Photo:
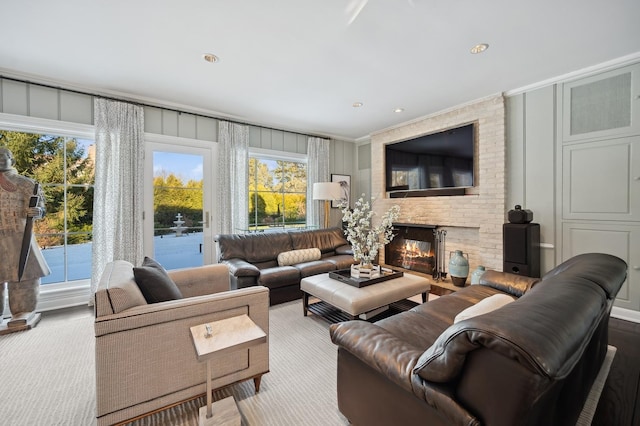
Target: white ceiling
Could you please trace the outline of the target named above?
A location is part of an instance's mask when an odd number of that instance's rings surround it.
[[[525,86],[640,52],[640,0],[539,0],[535,1],[491,0],[29,0],[1,0],[0,5],[0,74],[7,76],[19,75],[105,94],[110,94],[265,126],[351,140],[362,138],[373,132],[467,102]],[[478,56],[468,52],[477,43],[489,43],[489,50]],[[209,64],[201,58],[206,51],[221,57],[217,64]],[[352,23],[348,6],[365,5]],[[351,107],[356,100],[365,103],[360,109]],[[403,113],[392,112],[397,107],[405,108]]]

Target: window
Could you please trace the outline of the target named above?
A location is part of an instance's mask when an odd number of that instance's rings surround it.
[[[34,231],[36,239],[51,270],[51,275],[42,278],[41,283],[46,284],[87,279],[91,277],[91,252],[94,184],[94,146],[92,140],[44,134],[0,130],[0,146],[8,147],[12,152],[16,160],[16,168],[19,173],[32,178],[38,182],[45,194],[46,214],[44,218],[34,222]]]
[[[249,158],[249,198],[248,202],[249,220],[248,219],[249,229],[255,230],[279,227],[306,227],[307,168],[305,160],[289,159],[278,159],[253,154]]]

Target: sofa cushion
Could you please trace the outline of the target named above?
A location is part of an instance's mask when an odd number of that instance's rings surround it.
[[[258,284],[267,287],[271,289],[281,287],[298,284],[301,279],[299,270],[292,266],[281,266],[283,267],[278,267],[262,269],[258,280]]]
[[[244,235],[244,259],[251,263],[256,264],[276,260],[279,253],[295,249],[291,243],[291,238],[287,232],[276,231],[278,232],[269,232],[248,234]],[[314,246],[302,247],[309,248]]]
[[[353,250],[351,245],[349,244],[345,244],[335,248],[335,254],[338,255],[348,255],[353,256]]]
[[[156,261],[146,256],[141,267],[137,267],[133,268],[135,279],[137,284],[148,303],[156,303],[171,300],[182,299],[182,294],[174,282],[169,276],[164,268]]]
[[[349,269],[351,265],[356,263],[356,262],[352,254],[338,254],[332,256],[324,257],[322,260],[330,262],[334,264],[336,269]]]
[[[278,254],[277,258],[279,266],[285,266],[294,265],[300,263],[313,261],[321,259],[321,251],[317,248],[308,248],[306,249],[302,249],[286,251]]]
[[[328,261],[324,260],[317,260],[309,262],[305,262],[297,264],[293,266],[300,271],[301,279],[310,276],[335,271],[336,267],[334,263]]]
[[[475,285],[468,286],[461,290],[416,306],[409,311],[376,322],[377,325],[387,330],[396,336],[412,344],[423,351],[429,348],[444,331],[453,324],[453,320],[458,313],[486,298],[499,293],[496,289]]]
[[[515,300],[514,298],[506,294],[496,294],[482,300],[476,304],[470,307],[465,309],[455,316],[454,323],[461,321],[491,312]]]
[[[329,253],[334,252],[337,247],[343,246],[348,244],[343,232],[340,228],[327,228],[329,229],[293,231],[290,234],[293,249],[301,249],[315,247],[319,248],[322,253]]]

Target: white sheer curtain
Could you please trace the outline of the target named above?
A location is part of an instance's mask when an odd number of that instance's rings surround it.
[[[329,182],[330,175],[329,172],[329,155],[330,149],[329,140],[310,136],[308,140],[307,153],[307,225],[318,226],[322,223],[324,214],[321,201],[314,201],[312,196],[313,190],[313,183],[320,182]]]
[[[218,171],[217,210],[218,232],[222,234],[236,233],[238,229],[246,229],[248,222],[248,179],[247,175],[248,165],[248,126],[222,121],[219,121],[218,150]]]
[[[95,141],[96,146],[93,227],[92,274],[92,294],[96,291],[99,280],[106,263],[115,260],[127,260],[137,266],[143,261],[143,177],[144,155],[144,113],[142,107],[126,103],[103,99],[94,99]]]

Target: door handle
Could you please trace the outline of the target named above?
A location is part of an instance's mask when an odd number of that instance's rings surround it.
[[[208,228],[209,228],[210,224],[210,215],[208,211],[206,212],[205,213],[205,227]]]

